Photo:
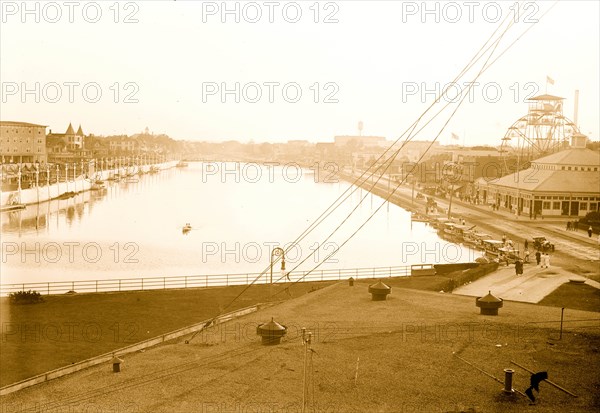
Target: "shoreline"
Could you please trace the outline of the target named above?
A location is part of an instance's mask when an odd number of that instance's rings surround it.
[[[591,259],[585,260],[573,255],[574,251],[566,248],[562,250],[556,249],[553,254],[552,263],[584,277],[590,278],[595,281],[600,281],[600,246],[592,240],[584,239],[574,234],[562,234],[559,229],[551,227],[557,223],[563,224],[567,220],[557,220],[549,219],[528,221],[515,219],[498,213],[494,213],[453,199],[451,216],[464,218],[468,224],[474,224],[499,240],[503,234],[514,240],[519,240],[526,238],[526,231],[535,230],[536,233],[549,233],[549,240],[558,237],[574,242],[592,252]],[[415,188],[415,195],[414,204],[412,204],[410,195],[405,193],[411,189],[400,185],[389,201],[400,207],[409,211],[415,211],[424,210],[425,201],[416,199],[417,190]],[[371,192],[384,199],[389,195],[387,191],[387,178],[383,177]],[[432,196],[437,203],[437,211],[444,211],[448,203],[448,200]],[[339,171],[338,176],[353,185],[358,176],[353,176]],[[359,186],[367,192],[371,184],[368,179]],[[399,184],[389,181],[390,188],[394,188]],[[497,224],[504,225],[506,228],[499,228]],[[517,245],[523,243],[517,241]]]
[[[54,200],[65,199],[66,194],[73,194],[69,198],[78,194],[92,190],[93,183],[91,179],[80,176],[71,181],[63,182],[59,182],[48,185],[18,190],[4,192],[0,193],[0,205],[4,208],[15,204],[15,201],[19,204],[27,206],[40,204]],[[133,175],[149,173],[151,166],[156,166],[161,170],[169,169],[176,166],[177,161],[169,161],[159,164],[150,164],[139,167]],[[121,168],[93,172],[96,180],[108,180],[116,174],[120,174]]]

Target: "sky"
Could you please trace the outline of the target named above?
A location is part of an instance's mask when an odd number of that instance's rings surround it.
[[[329,143],[335,135],[357,135],[359,121],[363,121],[363,134],[381,136],[395,141],[435,99],[434,93],[450,83],[506,17],[515,21],[499,44],[491,61],[518,39],[506,52],[477,78],[477,83],[463,104],[451,103],[438,118],[417,134],[417,139],[437,139],[449,144],[452,132],[466,145],[499,145],[508,127],[527,112],[526,98],[545,92],[565,98],[564,115],[573,119],[575,89],[580,90],[578,123],[582,133],[599,140],[600,1],[401,2],[393,1],[202,2],[198,1],[42,2],[0,1],[0,119],[44,124],[56,132],[64,132],[70,122],[83,127],[84,132],[102,135],[139,133],[146,127],[154,133],[165,133],[176,139],[223,141],[285,142],[294,138]],[[454,86],[442,104],[454,99],[455,92],[468,90],[464,82],[472,82],[483,64],[485,57]]]

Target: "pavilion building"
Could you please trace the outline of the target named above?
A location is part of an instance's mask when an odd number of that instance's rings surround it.
[[[478,179],[476,183],[477,195],[482,203],[491,205],[495,204],[498,208],[506,210],[533,218],[543,216],[559,216],[572,217],[583,216],[592,211],[598,211],[600,203],[600,152],[586,148],[587,137],[581,134],[575,134],[572,138],[571,148],[562,150],[532,161],[529,168],[497,179],[489,180],[482,178]]]

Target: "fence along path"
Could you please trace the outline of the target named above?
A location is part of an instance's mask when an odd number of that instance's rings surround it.
[[[91,280],[41,282],[4,284],[0,284],[0,295],[5,296],[13,292],[31,290],[47,295],[75,292],[80,293],[130,291],[145,290],[168,289],[195,288],[240,285],[248,285],[260,275],[260,273],[245,273],[241,274],[222,274],[155,277]],[[273,282],[282,283],[299,280],[306,281],[319,281],[347,279],[351,277],[355,279],[396,277],[409,276],[415,271],[434,269],[432,264],[421,264],[419,265],[340,269],[327,269],[313,271],[307,275],[308,271],[293,271],[288,273],[289,278],[282,277],[280,271],[273,271]],[[260,284],[268,284],[270,280],[270,273],[266,272],[255,283]]]

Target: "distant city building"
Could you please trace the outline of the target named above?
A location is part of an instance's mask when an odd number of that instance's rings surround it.
[[[137,151],[139,149],[139,145],[137,140],[124,136],[122,137],[116,137],[108,139],[109,147],[110,152],[115,154],[124,153],[129,153]]]
[[[387,142],[385,137],[373,136],[350,136],[345,135],[341,136],[334,136],[334,142],[337,147],[352,146],[356,148],[365,147],[381,147],[385,146]]]
[[[48,161],[51,163],[61,163],[78,162],[85,159],[90,158],[91,154],[85,147],[85,137],[81,125],[80,125],[76,133],[74,130],[70,122],[65,133],[53,133],[51,129],[47,139],[47,143]]]
[[[600,153],[586,148],[587,137],[577,134],[572,137],[572,147],[532,161],[530,168],[490,181],[480,178],[476,184],[479,198],[485,203],[496,205],[500,208],[513,212],[518,208],[519,214],[530,216],[584,216],[589,212],[599,210],[600,200]]]
[[[310,142],[307,140],[288,140],[287,143],[288,145],[293,146],[298,146],[303,147],[310,146]]]
[[[85,138],[85,148],[92,152],[92,157],[97,158],[107,157],[109,154],[109,146],[105,139],[98,138],[94,136],[89,136]]]
[[[22,122],[4,121],[0,121],[0,154],[2,163],[24,163],[47,162],[46,139],[46,127],[48,126]]]
[[[62,134],[58,133],[52,133],[51,129],[48,137],[52,142],[54,144],[59,141],[62,140],[65,144],[66,149],[70,151],[76,151],[84,149],[84,134],[80,125],[76,133],[73,128],[71,122],[67,128],[66,132]]]
[[[420,160],[424,160],[433,155],[440,153],[440,147],[443,148],[438,141],[414,140],[406,141],[402,138],[398,143],[394,144],[392,148],[394,151],[399,150],[399,156],[404,156],[411,162],[417,162]],[[441,152],[445,152],[445,149]]]

